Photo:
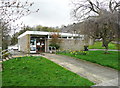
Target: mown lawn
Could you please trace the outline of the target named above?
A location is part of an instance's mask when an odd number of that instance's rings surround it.
[[[94,45],[91,45],[87,48],[92,49],[105,49],[105,47],[102,47],[102,42],[95,42]],[[116,47],[117,45],[113,43],[109,43],[109,49],[116,49],[117,51],[118,47]],[[119,45],[120,47],[120,44],[118,44]]]
[[[6,86],[90,86],[94,85],[94,83],[68,70],[52,62],[45,58],[41,57],[22,57],[20,58],[12,59],[8,61],[3,62],[4,69],[3,70],[2,74],[3,80],[2,78],[3,84],[1,85]]]
[[[99,64],[105,66],[110,67],[115,69],[120,70],[120,69],[118,61],[118,52],[116,51],[109,51],[110,54],[104,54],[104,51],[86,51],[89,53],[86,55],[75,55],[68,53],[59,53],[57,54],[65,55],[73,57],[84,60]]]

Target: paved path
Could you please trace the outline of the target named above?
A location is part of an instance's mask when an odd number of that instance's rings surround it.
[[[90,80],[98,85],[99,83],[99,86],[116,86],[118,85],[118,81],[116,80],[118,77],[118,71],[114,69],[102,66],[89,62],[78,59],[77,59],[70,57],[61,55],[49,54],[45,54],[45,56],[42,56],[46,58],[47,58],[52,61],[60,65],[61,66],[66,68],[73,72],[77,73],[77,74]],[[111,82],[111,85],[107,84],[105,84],[105,82],[109,82],[110,80],[114,80],[114,82]]]
[[[105,51],[105,49],[89,49],[89,51],[96,51],[100,50]],[[108,51],[120,51],[120,50],[116,50],[108,49]]]

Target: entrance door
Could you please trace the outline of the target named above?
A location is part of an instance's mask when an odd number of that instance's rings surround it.
[[[45,40],[43,40],[37,39],[36,44],[36,51],[37,53],[44,52],[45,52]]]

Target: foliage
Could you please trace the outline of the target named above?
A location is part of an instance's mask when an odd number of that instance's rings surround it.
[[[25,27],[14,35],[18,36],[27,31],[31,31],[35,29],[34,28],[27,26]]]
[[[44,27],[40,25],[39,25],[35,27],[35,30],[37,31],[41,31],[54,32],[60,32],[60,30],[55,28],[49,27]]]
[[[104,54],[104,51],[86,51],[90,54],[84,55],[74,55],[70,53],[60,53],[58,54],[65,55],[73,57],[84,60],[92,62],[98,64],[109,67],[119,70],[120,70],[118,56],[118,52],[116,51],[109,51],[110,54]]]
[[[18,41],[17,37],[13,35],[11,39],[11,44],[9,45],[14,45],[18,43]]]
[[[18,43],[18,38],[17,37],[23,33],[27,31],[32,31],[34,29],[31,27],[27,26],[25,27],[21,30],[20,31],[15,33],[15,34],[12,35],[11,40],[11,44],[9,45],[14,45]]]
[[[51,37],[52,39],[50,41],[50,45],[49,46],[57,47],[55,48],[58,49],[60,48],[60,44],[62,40],[58,38],[60,37],[59,33],[56,34],[56,33],[52,34]]]
[[[2,82],[2,86],[87,86],[85,87],[94,85],[95,84],[86,79],[62,67],[45,58],[41,57],[18,57],[20,58],[16,58],[3,62],[4,68],[3,66],[2,78],[3,76]]]

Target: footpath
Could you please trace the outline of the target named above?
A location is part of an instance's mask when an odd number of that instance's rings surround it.
[[[114,69],[107,67],[102,66],[97,64],[82,60],[67,56],[62,55],[50,54],[46,54],[42,57],[44,57],[56,63],[65,68],[66,68],[71,71],[83,77],[88,79],[93,82],[97,84],[96,85],[92,87],[98,86],[118,86],[118,71]],[[111,87],[113,88],[115,87]]]

